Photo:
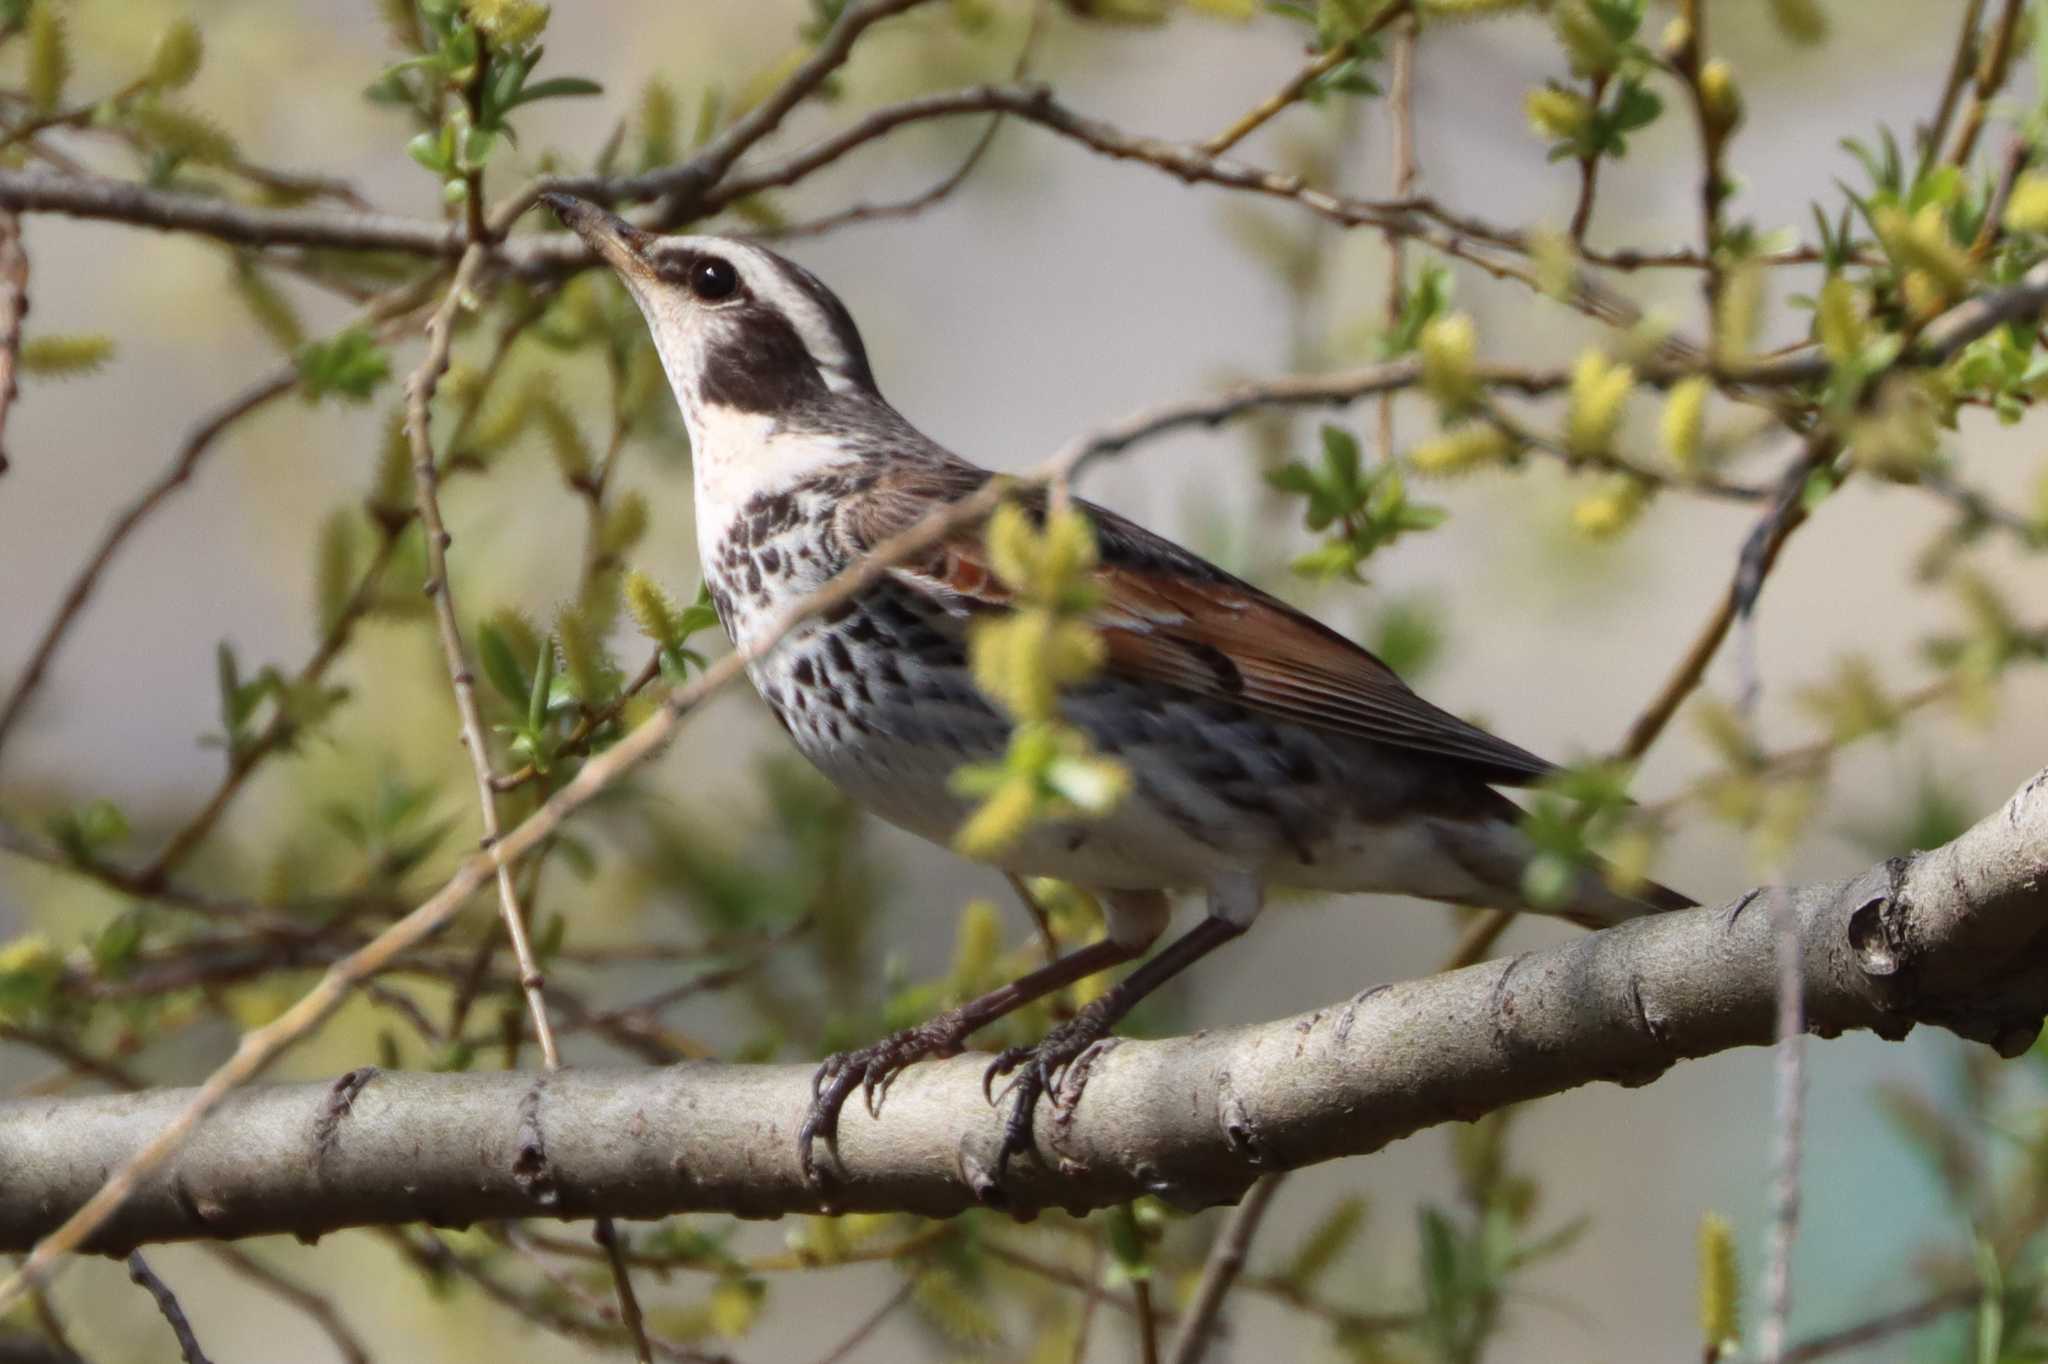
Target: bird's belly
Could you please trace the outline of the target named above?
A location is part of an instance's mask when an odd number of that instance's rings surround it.
[[[1102,817],[1033,823],[995,862],[1016,873],[1062,878],[1101,888],[1175,888],[1201,886],[1226,873],[1252,872],[1271,884],[1338,890],[1394,890],[1464,899],[1473,882],[1428,832],[1422,807],[1431,803],[1404,756],[1264,717],[1228,703],[1175,696],[1101,677],[1064,697],[1063,711],[1100,753],[1124,765],[1132,779],[1125,799]],[[950,787],[961,766],[999,760],[1010,742],[1011,724],[973,684],[961,624],[912,594],[880,585],[830,617],[804,622],[748,670],[757,689],[805,757],[855,801],[893,824],[940,844],[950,844],[974,806]],[[752,612],[744,588],[729,603],[728,623],[744,639]]]
[[[1006,850],[991,859],[993,864],[1022,875],[1053,877],[1103,889],[1196,887],[1245,864],[1250,849],[1233,850],[1195,834],[1185,822],[1186,804],[1164,807],[1138,788],[1102,817],[1034,821]],[[853,744],[806,743],[800,736],[798,746],[821,772],[861,805],[891,823],[939,844],[950,844],[975,807],[950,789],[952,774],[969,759],[956,752],[880,739]]]

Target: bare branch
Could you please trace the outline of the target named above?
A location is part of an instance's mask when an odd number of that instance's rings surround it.
[[[417,503],[428,556],[428,592],[434,604],[439,637],[461,724],[461,741],[467,751],[478,790],[485,849],[493,848],[501,833],[493,766],[448,574],[447,551],[453,542],[439,509],[437,469],[429,431],[430,404],[437,384],[449,363],[455,319],[483,263],[486,251],[480,242],[464,254],[443,301],[428,323],[428,353],[407,385],[405,427],[411,450]],[[559,1054],[546,1007],[542,976],[535,962],[509,863],[501,862],[494,868],[502,916],[521,975],[521,984],[548,1070],[559,1068]]]
[[[290,1304],[315,1321],[328,1336],[344,1364],[370,1364],[370,1356],[366,1347],[332,1303],[322,1295],[264,1264],[240,1248],[223,1243],[215,1243],[208,1247],[214,1258],[235,1273]]]
[[[177,1341],[184,1364],[209,1364],[208,1358],[199,1344],[188,1319],[172,1290],[149,1266],[140,1252],[129,1253],[127,1264],[130,1279],[150,1293]]]
[[[1209,1252],[1200,1281],[1173,1346],[1170,1364],[1200,1364],[1210,1343],[1226,1297],[1242,1273],[1251,1244],[1285,1175],[1277,1173],[1258,1178],[1233,1212]]]
[[[653,225],[668,229],[703,213],[699,198],[735,165],[742,155],[778,128],[784,118],[846,62],[857,39],[872,25],[916,7],[928,0],[868,0],[848,6],[810,57],[773,92],[682,164],[572,192],[602,194],[622,203],[666,199]]]
[[[45,627],[25,667],[0,712],[0,748],[20,720],[64,638],[97,587],[106,568],[132,532],[189,479],[219,439],[234,423],[293,388],[297,380],[296,368],[287,364],[255,382],[203,419],[181,443],[168,469],[114,520],[90,558],[72,582],[52,619]]]
[[[84,609],[106,569],[132,533],[189,480],[220,439],[240,420],[292,389],[298,380],[297,367],[288,363],[254,383],[207,416],[183,439],[168,469],[119,515],[72,583],[38,641],[23,672],[0,711],[0,748],[20,719],[64,637]],[[406,285],[383,296],[362,313],[363,322],[383,322],[408,310],[417,297],[417,286]]]
[[[0,475],[4,475],[8,468],[4,437],[5,424],[17,392],[19,356],[23,322],[28,308],[28,284],[29,262],[23,242],[18,214],[0,210]]]
[[[462,225],[335,208],[268,208],[243,205],[224,199],[161,189],[108,177],[0,169],[0,205],[17,212],[49,212],[190,233],[240,245],[317,247],[344,250],[393,251],[454,261],[467,244]]]

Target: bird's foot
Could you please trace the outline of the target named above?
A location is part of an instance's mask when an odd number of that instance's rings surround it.
[[[814,1159],[814,1142],[821,1138],[829,1145],[835,1141],[841,1111],[856,1087],[862,1091],[864,1105],[871,1116],[878,1116],[889,1086],[900,1072],[920,1059],[957,1055],[973,1026],[955,1010],[892,1035],[866,1047],[829,1056],[813,1074],[813,1100],[797,1137],[801,1170],[806,1183],[816,1186],[821,1183],[821,1172]]]
[[[1008,1117],[996,1161],[995,1178],[1000,1182],[1012,1157],[1034,1150],[1034,1120],[1039,1098],[1050,1097],[1056,1128],[1068,1123],[1087,1081],[1089,1069],[1099,1049],[1116,1040],[1110,1035],[1116,1016],[1096,1002],[1047,1034],[1036,1046],[1007,1048],[992,1061],[984,1074],[984,1092],[994,1104],[1014,1092],[1016,1101]],[[997,1077],[1015,1074],[999,1095],[991,1092]]]

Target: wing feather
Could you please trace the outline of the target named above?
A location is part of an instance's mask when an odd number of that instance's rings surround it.
[[[1527,784],[1556,770],[1552,764],[1423,700],[1373,654],[1289,605],[1107,509],[1080,502],[1097,528],[1101,598],[1093,617],[1107,644],[1107,669],[1116,674],[1198,696],[1226,700],[1291,723],[1468,763],[1480,779],[1497,784]],[[912,524],[936,505],[960,499],[980,487],[990,474],[955,460],[889,470],[840,506],[837,523],[850,551],[863,551]],[[978,530],[969,530],[891,571],[897,581],[931,595],[962,617],[1007,606],[1010,598],[990,566]],[[1029,504],[1043,505],[1043,496],[1020,494]]]

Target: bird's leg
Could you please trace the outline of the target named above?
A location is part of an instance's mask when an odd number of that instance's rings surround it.
[[[840,1111],[856,1086],[864,1088],[869,1113],[876,1113],[889,1081],[904,1068],[921,1058],[955,1055],[971,1033],[1064,986],[1129,960],[1143,952],[1163,929],[1169,911],[1165,897],[1153,891],[1105,894],[1110,936],[1074,951],[1006,985],[865,1048],[829,1057],[813,1076],[813,1102],[798,1135],[799,1159],[806,1182],[818,1183],[812,1143],[821,1136],[828,1144],[834,1139]]]
[[[1000,1075],[1018,1072],[1004,1092],[1015,1091],[1015,1104],[1008,1118],[997,1159],[996,1178],[1000,1180],[1012,1156],[1034,1149],[1033,1126],[1037,1100],[1051,1093],[1058,1116],[1070,1113],[1085,1082],[1086,1064],[1075,1065],[1091,1048],[1108,1037],[1115,1025],[1149,994],[1209,952],[1244,933],[1262,905],[1262,886],[1250,876],[1233,875],[1221,878],[1210,887],[1209,915],[1034,1046],[1007,1049],[992,1062],[984,1076],[985,1092]]]

